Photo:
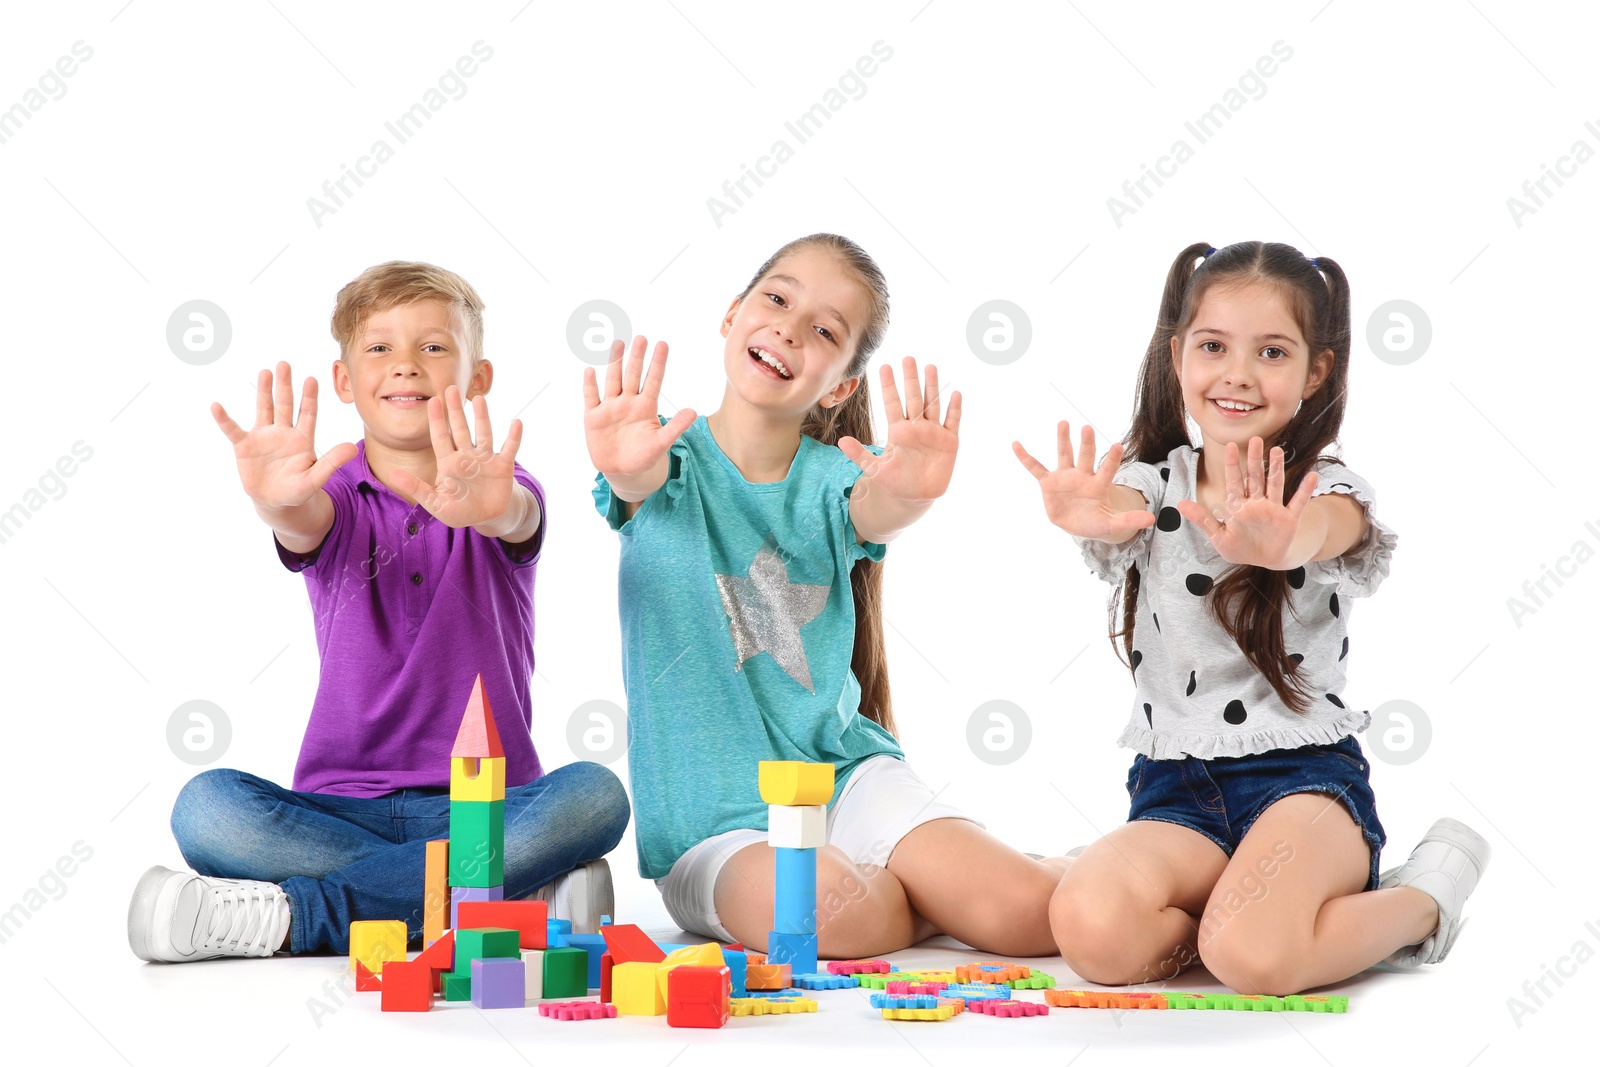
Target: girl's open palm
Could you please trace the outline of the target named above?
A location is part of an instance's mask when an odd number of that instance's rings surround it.
[[[1180,501],[1177,506],[1183,517],[1201,528],[1223,559],[1232,564],[1254,565],[1280,569],[1298,530],[1301,517],[1319,479],[1315,472],[1307,472],[1294,496],[1284,504],[1284,456],[1281,448],[1271,448],[1269,465],[1263,477],[1262,438],[1250,439],[1245,466],[1241,469],[1237,444],[1229,442],[1225,454],[1225,498],[1220,521],[1194,500]]]
[[[428,401],[430,436],[435,455],[436,472],[433,486],[403,469],[394,469],[389,476],[393,489],[416,501],[448,527],[463,528],[497,520],[507,514],[515,488],[515,458],[521,442],[522,423],[514,418],[498,453],[494,451],[486,398],[481,393],[473,398],[476,442],[469,433],[459,387],[447,386],[442,399],[432,396]]]
[[[658,341],[646,374],[645,370],[646,337],[636,337],[625,360],[623,341],[614,341],[601,392],[594,368],[584,370],[585,426],[586,441],[594,467],[612,481],[638,476],[653,469],[697,416],[691,409],[682,409],[665,426],[659,422],[658,407],[668,350],[666,343]]]
[[[275,373],[264,369],[258,375],[255,425],[246,432],[228,415],[220,403],[211,404],[212,417],[233,446],[241,482],[246,493],[259,505],[271,508],[290,508],[305,504],[324,486],[335,470],[358,454],[355,444],[347,442],[335,445],[319,458],[315,452],[313,440],[317,411],[317,381],[308,376],[303,383],[298,419],[294,418],[291,370],[286,362],[278,362]]]
[[[887,443],[881,456],[874,455],[853,437],[840,437],[838,446],[862,471],[872,490],[908,502],[923,502],[937,499],[948,489],[958,449],[958,429],[961,417],[961,393],[952,393],[945,416],[941,422],[937,368],[931,364],[926,367],[926,392],[922,386],[913,356],[902,360],[905,394],[903,402],[895,383],[892,368],[887,364],[880,367],[880,382],[887,421]]]
[[[1155,517],[1145,508],[1123,510],[1113,500],[1113,479],[1120,466],[1123,450],[1121,443],[1113,444],[1097,471],[1095,463],[1095,436],[1092,427],[1084,426],[1081,433],[1081,442],[1075,461],[1069,423],[1058,422],[1058,468],[1051,470],[1025,450],[1019,442],[1013,442],[1013,450],[1020,462],[1038,481],[1049,521],[1071,534],[1080,537],[1118,543],[1154,523]]]

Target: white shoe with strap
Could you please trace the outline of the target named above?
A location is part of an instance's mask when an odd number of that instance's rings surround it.
[[[1439,922],[1434,932],[1417,944],[1401,947],[1384,961],[1392,966],[1408,969],[1442,961],[1448,954],[1465,923],[1462,910],[1467,898],[1476,887],[1489,860],[1491,851],[1489,844],[1480,834],[1457,820],[1442,817],[1433,826],[1403,865],[1383,873],[1378,889],[1409,886],[1426,893],[1436,901],[1439,912]]]

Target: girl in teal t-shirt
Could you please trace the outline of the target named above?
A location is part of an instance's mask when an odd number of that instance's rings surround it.
[[[824,957],[859,957],[895,951],[941,931],[988,952],[1011,955],[1054,954],[1046,906],[1066,860],[1038,862],[1010,849],[935,795],[906,765],[895,736],[884,653],[880,566],[886,543],[920,517],[948,486],[957,451],[961,395],[952,393],[942,421],[937,371],[906,358],[899,389],[890,366],[879,369],[888,426],[887,446],[874,447],[866,368],[887,327],[888,291],[879,267],[853,241],[821,233],[791,242],[765,262],[720,322],[727,382],[721,406],[706,418],[686,409],[665,420],[656,413],[668,350],[659,342],[646,368],[646,339],[615,343],[602,385],[592,369],[585,373],[586,438],[597,477],[596,504],[621,536],[619,595],[629,716],[629,756],[641,874],[657,881],[672,919],[691,932],[763,948],[773,921],[774,856],[766,842],[767,810],[756,787],[759,760],[830,762],[837,784],[828,814],[828,845],[818,852],[818,947]],[[959,869],[984,871],[978,881],[950,877]]]

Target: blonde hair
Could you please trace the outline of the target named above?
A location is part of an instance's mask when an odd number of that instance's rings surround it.
[[[340,346],[341,358],[346,355],[349,345],[370,315],[394,307],[426,300],[440,301],[451,307],[460,317],[474,364],[483,360],[483,300],[464,278],[446,269],[422,262],[391,261],[368,268],[339,291],[331,320],[331,333]]]

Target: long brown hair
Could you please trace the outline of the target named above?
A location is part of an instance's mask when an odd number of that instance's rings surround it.
[[[1345,408],[1351,335],[1349,285],[1341,268],[1329,258],[1307,259],[1299,250],[1281,243],[1241,242],[1218,250],[1203,242],[1184,248],[1168,271],[1154,331],[1141,367],[1133,423],[1124,441],[1126,461],[1159,464],[1177,447],[1191,445],[1180,386],[1172,358],[1172,339],[1181,339],[1193,321],[1205,293],[1216,284],[1232,287],[1261,282],[1277,288],[1285,297],[1314,358],[1325,350],[1333,352],[1333,364],[1314,395],[1305,400],[1274,442],[1285,454],[1284,496],[1287,501],[1318,461],[1335,459],[1322,453],[1336,442]],[[1206,593],[1212,615],[1287,706],[1303,713],[1310,701],[1298,663],[1286,656],[1281,615],[1289,597],[1290,573],[1256,566],[1233,566]],[[1111,609],[1112,641],[1122,637],[1121,653],[1130,668],[1140,580],[1138,569],[1131,566]]]
[[[866,374],[869,359],[882,341],[888,325],[889,297],[885,276],[873,259],[851,240],[831,233],[816,233],[787,243],[762,264],[738,299],[742,301],[785,256],[814,246],[837,254],[858,279],[869,299],[869,311],[844,377],[860,379],[856,389],[846,400],[831,407],[816,406],[806,415],[801,432],[829,446],[836,445],[840,437],[849,436],[865,444],[873,442],[871,401]],[[882,564],[863,557],[852,570],[851,579],[856,624],[851,667],[861,689],[860,713],[896,736],[891,703],[882,612]]]

